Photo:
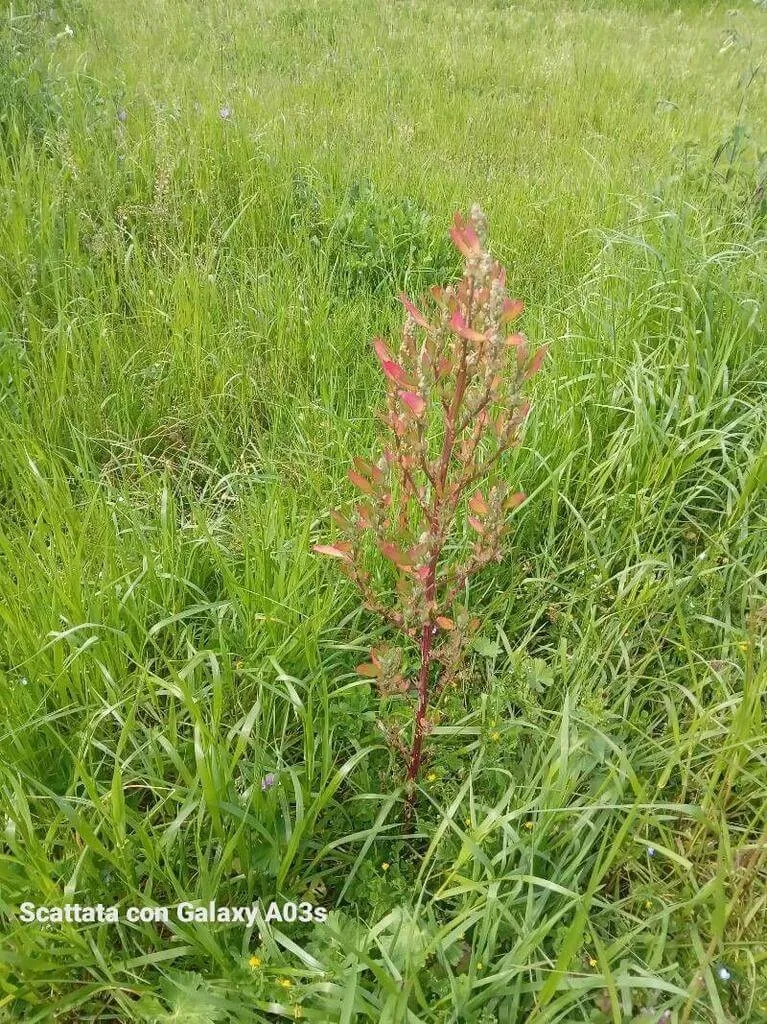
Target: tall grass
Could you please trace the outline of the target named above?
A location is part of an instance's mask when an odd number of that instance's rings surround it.
[[[767,1021],[764,666],[767,545],[767,267],[763,167],[766,16],[757,4],[426,3],[190,4],[179,0],[93,3],[6,7],[0,30],[0,748],[0,1016],[10,1020],[243,1021],[304,1018],[324,1022]],[[375,728],[372,697],[354,670],[374,631],[347,586],[309,554],[326,529],[323,510],[342,498],[348,456],[374,444],[369,415],[379,384],[364,341],[397,322],[394,297],[453,272],[443,226],[474,199],[485,207],[516,290],[530,301],[525,331],[552,344],[551,368],[536,386],[531,431],[513,466],[528,492],[509,560],[477,581],[472,602],[484,615],[473,687],[455,696],[436,732],[415,836],[406,834],[389,756]],[[23,925],[19,903],[237,904],[307,896],[333,909],[327,925]]]

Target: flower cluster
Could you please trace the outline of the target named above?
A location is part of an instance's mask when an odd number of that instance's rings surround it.
[[[359,673],[377,680],[381,698],[405,697],[414,701],[413,728],[407,742],[395,742],[406,758],[408,782],[416,780],[423,756],[423,740],[430,730],[427,708],[443,687],[461,678],[471,635],[480,624],[464,604],[468,580],[479,570],[502,557],[502,545],[510,526],[510,513],[523,502],[526,495],[509,487],[501,474],[501,456],[518,443],[530,406],[523,394],[524,384],[540,369],[546,354],[545,345],[532,354],[526,337],[512,326],[523,311],[523,302],[507,295],[505,271],[487,251],[485,215],[475,206],[467,222],[456,213],[450,236],[466,262],[462,279],[453,285],[431,289],[428,311],[400,296],[407,316],[396,352],[381,338],[374,339],[373,348],[386,383],[386,406],[380,417],[389,439],[377,461],[356,458],[347,475],[360,495],[350,512],[331,513],[340,535],[333,543],[315,545],[316,552],[335,558],[361,591],[366,607],[379,614],[404,636],[404,644],[374,649]],[[369,570],[371,549],[375,550],[389,568],[383,578]],[[410,675],[406,665],[416,663]]]

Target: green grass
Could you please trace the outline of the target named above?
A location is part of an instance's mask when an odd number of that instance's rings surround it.
[[[574,2],[217,2],[21,0],[0,15],[0,822],[0,1021],[217,1022],[302,1018],[330,1024],[758,1022],[767,1020],[767,730],[764,723],[767,536],[767,207],[765,192],[767,10],[755,3]],[[450,699],[434,737],[414,836],[403,829],[400,778],[375,726],[376,699],[353,671],[380,626],[358,610],[351,588],[309,550],[327,531],[327,509],[350,498],[345,474],[351,455],[372,450],[381,389],[367,339],[398,329],[397,291],[452,277],[458,266],[444,238],[451,213],[477,200],[487,209],[496,251],[528,306],[524,329],[553,353],[536,383],[530,428],[507,473],[528,494],[506,562],[476,581],[471,598],[484,623],[473,685]],[[231,904],[303,897],[333,909],[327,925],[211,926],[177,923],[43,926],[18,922],[19,903]]]

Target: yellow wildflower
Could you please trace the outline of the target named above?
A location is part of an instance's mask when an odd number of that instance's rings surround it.
[[[388,871],[390,867],[390,863],[385,861],[381,863],[381,867],[384,872]]]
[[[277,984],[283,988],[287,989],[291,988],[293,983],[290,979],[283,977],[277,979]]]
[[[428,773],[427,777],[427,781],[429,782],[433,782],[437,780],[437,774],[433,771]]]
[[[490,733],[490,739],[493,741],[498,741],[500,738],[500,733],[496,730],[495,730]]]
[[[533,820],[529,820],[524,823],[525,830],[526,829],[529,831],[533,829],[535,824]]]
[[[251,968],[255,970],[261,967],[262,961],[260,957],[254,955],[249,958],[248,964]]]
[[[597,966],[598,962],[594,957],[590,957],[588,962],[590,967],[593,968]]]

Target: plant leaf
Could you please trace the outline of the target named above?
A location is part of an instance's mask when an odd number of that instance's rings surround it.
[[[347,474],[349,480],[360,490],[364,493],[369,494],[373,494],[373,485],[369,479],[352,469],[350,469]]]
[[[381,364],[384,372],[387,377],[395,383],[402,385],[407,385],[409,381],[404,369],[398,364],[390,360],[384,360]]]
[[[505,344],[508,347],[518,348],[526,344],[526,339],[525,335],[519,332],[516,332],[506,337]]]
[[[410,562],[407,555],[399,548],[394,544],[390,542],[380,542],[379,549],[385,557],[399,567],[405,569],[410,567]]]
[[[524,375],[524,379],[527,380],[538,373],[548,353],[548,345],[542,345],[536,352],[528,365]]]
[[[331,545],[323,545],[314,545],[312,549],[315,553],[348,561],[350,560],[350,546],[345,544]]]
[[[503,321],[507,323],[517,318],[524,310],[524,304],[521,300],[517,299],[505,298],[503,306]]]
[[[475,651],[482,656],[488,658],[496,658],[501,650],[500,646],[498,642],[484,637],[479,637],[474,639],[472,646]]]
[[[369,478],[373,476],[373,467],[369,461],[358,456],[354,456],[353,461],[354,465],[359,472],[361,474]]]
[[[489,511],[489,508],[485,499],[480,491],[477,491],[469,501],[469,509],[478,515],[487,515]]]
[[[377,678],[380,674],[379,668],[371,662],[363,663],[357,666],[356,669],[357,674],[369,678]]]
[[[465,222],[459,212],[455,212],[453,224],[450,230],[450,236],[457,249],[467,258],[479,252],[480,248],[480,241],[476,232],[473,227]]]
[[[337,510],[331,510],[330,515],[332,520],[336,526],[343,530],[348,530],[351,526],[351,524],[345,516]]]
[[[450,326],[459,336],[469,340],[477,342],[486,340],[486,336],[482,333],[470,327],[469,327],[460,311],[456,310],[453,314],[450,321]]]
[[[423,328],[428,328],[430,325],[426,318],[414,305],[404,293],[399,296],[399,299],[412,319]]]
[[[399,396],[402,400],[414,414],[415,416],[420,417],[423,413],[426,407],[426,403],[422,397],[414,392],[402,391]]]
[[[372,342],[376,356],[382,365],[385,361],[393,361],[392,356],[384,340],[379,337],[375,337]]]

